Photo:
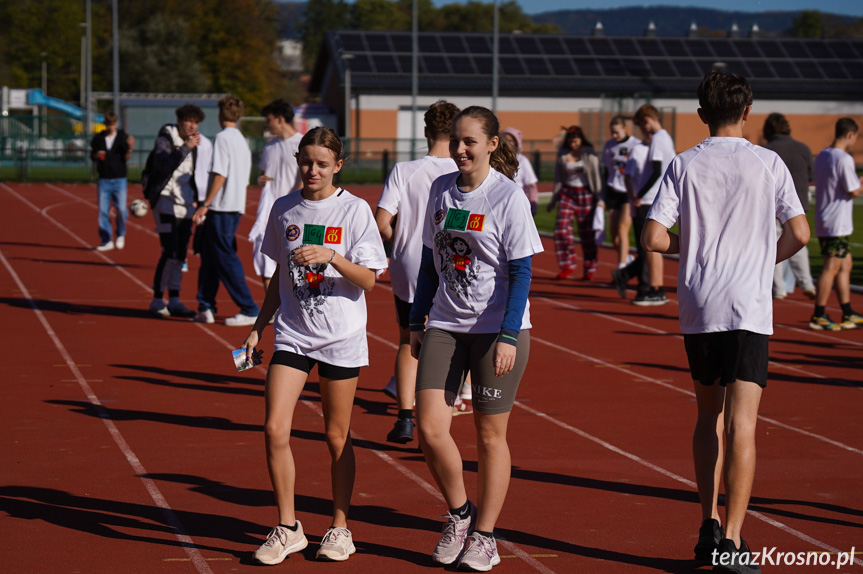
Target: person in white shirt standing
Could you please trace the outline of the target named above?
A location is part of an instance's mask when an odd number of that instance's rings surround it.
[[[268,467],[278,508],[279,522],[253,556],[259,562],[270,565],[281,563],[288,554],[304,549],[308,543],[296,514],[294,501],[296,468],[290,445],[293,414],[311,369],[316,366],[320,380],[321,408],[327,445],[331,458],[333,519],[315,556],[320,561],[345,561],[356,551],[347,521],[357,465],[350,436],[351,414],[361,366],[368,365],[366,292],[375,286],[375,278],[387,268],[385,252],[369,204],[332,183],[333,177],[342,167],[343,144],[332,129],[320,127],[310,130],[300,141],[298,161],[303,188],[274,201],[262,246],[263,252],[278,263],[259,315],[243,346],[250,358],[270,318],[275,314],[275,350],[267,372],[265,436]]]
[[[300,187],[301,181],[296,156],[302,136],[293,128],[294,109],[286,100],[278,99],[263,107],[261,113],[265,119],[265,129],[275,137],[266,143],[259,162],[259,167],[262,173],[257,182],[263,187],[257,209],[255,222],[249,234],[249,239],[253,244],[253,263],[256,273],[261,277],[265,293],[275,271],[276,263],[260,251],[270,212],[275,201]]]
[[[816,195],[815,228],[824,261],[824,265],[816,286],[815,310],[809,324],[810,328],[820,330],[854,329],[863,324],[863,317],[852,309],[850,301],[850,276],[853,265],[849,237],[853,231],[853,199],[863,193],[863,178],[857,177],[853,158],[848,152],[857,140],[859,128],[854,119],[845,117],[838,120],[835,127],[835,137],[833,143],[819,153],[815,160],[814,169]],[[838,324],[831,321],[826,312],[826,307],[831,291],[834,287],[841,307],[842,319]]]
[[[511,457],[506,437],[509,418],[529,354],[531,328],[528,299],[532,257],[543,250],[524,191],[512,180],[518,167],[516,150],[500,134],[499,122],[491,111],[474,105],[461,111],[452,124],[449,149],[459,171],[439,177],[432,186],[422,229],[423,249],[416,293],[410,314],[411,354],[419,359],[416,392],[419,438],[425,459],[447,506],[447,521],[432,557],[436,562],[486,572],[500,562],[493,530],[503,506],[510,479]],[[471,373],[478,462],[478,497],[476,505],[467,498],[461,454],[450,432],[455,398],[469,369]]]
[[[641,106],[636,112],[633,119],[635,123],[645,135],[649,135],[650,141],[644,173],[644,180],[636,194],[630,198],[634,211],[634,229],[636,238],[641,236],[651,206],[658,191],[661,180],[669,164],[676,154],[672,139],[666,130],[661,126],[658,108],[647,104]],[[636,296],[632,303],[639,306],[654,306],[667,304],[668,300],[663,288],[663,260],[661,254],[646,252],[639,240],[636,246],[638,251],[636,259],[622,269],[612,270],[612,280],[621,298],[626,298],[626,283],[635,276],[638,280],[638,288]]]
[[[788,167],[777,154],[744,140],[743,127],[752,109],[752,92],[745,77],[713,70],[704,77],[698,89],[699,117],[708,126],[710,137],[675,158],[663,178],[640,239],[647,250],[659,253],[680,253],[678,288],[680,323],[694,387],[698,413],[692,444],[696,480],[703,518],[695,551],[696,559],[713,563],[715,571],[749,574],[760,572],[741,533],[754,478],[756,425],[762,392],[767,383],[769,335],[773,333],[772,282],[774,265],[795,253],[809,241],[809,228]],[[717,501],[724,470],[726,527],[721,527]],[[782,221],[785,233],[776,241],[774,219]],[[679,236],[668,230],[679,223]]]
[[[618,253],[618,267],[622,268],[632,261],[632,257],[629,253],[629,232],[632,222],[629,206],[629,197],[625,183],[625,168],[631,152],[642,142],[627,132],[626,119],[622,116],[615,116],[610,123],[611,138],[606,143],[602,153],[601,162],[606,171],[606,181],[604,197],[604,201],[609,217],[609,222],[614,245]]]
[[[511,143],[518,152],[518,159],[519,167],[514,180],[525,192],[531,206],[531,212],[535,218],[538,207],[538,179],[531,163],[527,157],[522,153],[523,147],[523,136],[521,131],[513,127],[508,127],[501,131],[501,136],[511,138]]]
[[[213,323],[216,310],[216,296],[220,283],[224,284],[231,298],[240,309],[238,315],[225,319],[225,326],[247,326],[255,323],[259,309],[246,283],[244,269],[236,251],[236,231],[245,208],[247,188],[251,171],[251,153],[245,138],[236,126],[243,114],[243,102],[234,96],[225,96],[219,100],[219,123],[223,129],[215,138],[210,184],[206,199],[198,207],[193,217],[194,224],[204,226],[201,241],[201,263],[198,280],[198,312],[193,319],[197,322]]]
[[[425,134],[429,149],[427,155],[417,160],[396,163],[386,182],[375,213],[376,222],[383,241],[393,241],[389,272],[395,303],[397,321],[399,329],[399,344],[395,364],[396,396],[398,407],[397,421],[387,436],[389,442],[404,444],[413,440],[414,425],[413,412],[415,392],[417,360],[410,355],[409,312],[414,299],[422,251],[422,229],[432,183],[441,175],[456,172],[457,168],[449,153],[450,124],[460,109],[453,104],[441,99],[429,107],[424,116]],[[392,221],[398,216],[394,227]]]

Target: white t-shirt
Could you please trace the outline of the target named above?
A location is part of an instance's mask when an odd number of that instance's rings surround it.
[[[272,179],[265,184],[261,194],[257,209],[256,220],[249,234],[249,239],[252,240],[264,234],[271,210],[275,200],[288,194],[300,188],[302,184],[296,155],[299,144],[302,139],[302,134],[297,133],[290,137],[283,139],[277,137],[267,142],[263,150],[259,164],[262,173]]]
[[[772,334],[772,289],[776,252],[775,219],[785,222],[790,218],[804,213],[788,168],[776,153],[753,144],[742,138],[711,137],[676,157],[661,181],[660,191],[647,216],[669,228],[679,221],[680,237],[680,263],[678,277],[678,293],[681,331],[686,334],[743,330],[766,335]]]
[[[213,151],[213,144],[207,137],[201,134],[199,143],[197,147],[197,154],[194,177],[197,189],[198,200],[202,202],[205,200],[208,192],[209,174],[212,165]]]
[[[251,152],[245,138],[237,128],[227,127],[216,135],[213,154],[211,173],[226,176],[226,181],[221,189],[214,198],[210,206],[211,211],[245,213],[246,194],[251,170]]]
[[[522,189],[492,168],[488,176],[477,189],[466,193],[459,190],[457,183],[458,173],[448,174],[437,179],[432,185],[423,228],[423,244],[433,250],[439,284],[426,328],[438,328],[453,332],[470,333],[499,333],[504,316],[509,288],[509,261],[534,255],[544,251],[531,214],[530,205]],[[528,303],[525,309],[521,329],[531,328]]]
[[[515,183],[524,190],[527,186],[538,183],[538,179],[531,163],[527,157],[522,154],[518,154],[518,162],[519,166],[514,179]],[[528,201],[537,201],[538,191],[534,189],[533,196],[528,196]]]
[[[649,147],[645,170],[648,176],[642,182],[646,181],[652,173],[652,162],[657,161],[661,162],[659,177],[639,202],[643,205],[650,205],[654,200],[659,189],[660,184],[670,163],[676,154],[673,142],[667,131],[663,129],[653,135]],[[636,191],[641,190],[638,187]]]
[[[649,146],[640,140],[630,151],[624,169],[624,175],[630,175],[632,185],[636,193],[643,185],[646,181],[648,176],[646,168]]]
[[[602,155],[602,162],[608,171],[607,183],[609,190],[620,193],[626,193],[626,188],[624,180],[625,170],[626,164],[632,150],[642,142],[633,136],[630,136],[621,142],[617,142],[615,139],[611,139],[606,142]]]
[[[393,215],[398,215],[393,240],[393,247],[389,270],[393,292],[401,300],[412,303],[414,298],[422,251],[422,236],[421,231],[428,202],[431,184],[442,175],[457,171],[457,166],[451,158],[441,158],[430,156],[426,156],[416,160],[396,163],[385,184],[378,206]]]
[[[366,334],[367,313],[364,291],[343,277],[330,265],[296,266],[291,259],[291,253],[302,245],[317,244],[334,250],[350,261],[381,273],[387,266],[383,244],[368,203],[339,188],[333,195],[321,201],[307,201],[299,189],[275,201],[260,251],[280,264],[279,282],[280,308],[275,321],[275,351],[285,350],[341,367],[355,367],[368,365],[368,348]]]
[[[816,158],[814,164],[815,194],[815,228],[817,237],[838,237],[851,235],[853,231],[853,199],[848,193],[861,187],[861,183],[856,174],[854,159],[846,152],[835,148],[829,147],[821,151]]]

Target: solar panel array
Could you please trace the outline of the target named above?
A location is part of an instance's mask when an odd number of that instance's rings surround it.
[[[572,86],[574,81],[588,82],[593,87],[629,89],[637,87],[670,91],[689,88],[719,62],[729,71],[743,74],[755,85],[765,85],[779,91],[822,91],[830,89],[859,94],[863,87],[863,40],[849,39],[595,37],[556,35],[500,34],[499,39],[499,74],[501,87],[537,89]],[[474,84],[487,84],[492,72],[492,34],[423,32],[419,36],[419,71],[423,87],[431,83],[443,87],[469,87]],[[355,85],[371,87],[403,86],[405,80],[410,81],[412,40],[410,32],[338,31],[329,36],[337,61],[341,54],[351,54],[350,67]]]

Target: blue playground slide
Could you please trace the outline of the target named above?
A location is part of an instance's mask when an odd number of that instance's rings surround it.
[[[28,104],[35,106],[45,106],[59,111],[66,114],[75,119],[80,120],[84,119],[85,112],[79,107],[56,98],[45,96],[41,89],[28,89]],[[104,115],[96,113],[91,121],[94,123],[104,123]]]

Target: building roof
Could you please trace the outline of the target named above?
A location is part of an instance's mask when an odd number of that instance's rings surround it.
[[[515,34],[499,34],[499,92],[501,96],[548,96],[565,97],[644,93],[666,97],[692,96],[704,74],[716,66],[745,75],[759,98],[796,99],[858,99],[863,91],[863,39],[833,39],[698,37],[669,38]],[[323,93],[332,80],[343,86],[347,61],[351,70],[351,83],[355,93],[409,93],[411,89],[411,32],[403,31],[330,31],[320,54],[310,88]],[[492,84],[492,33],[420,32],[419,37],[419,93],[488,93]]]

